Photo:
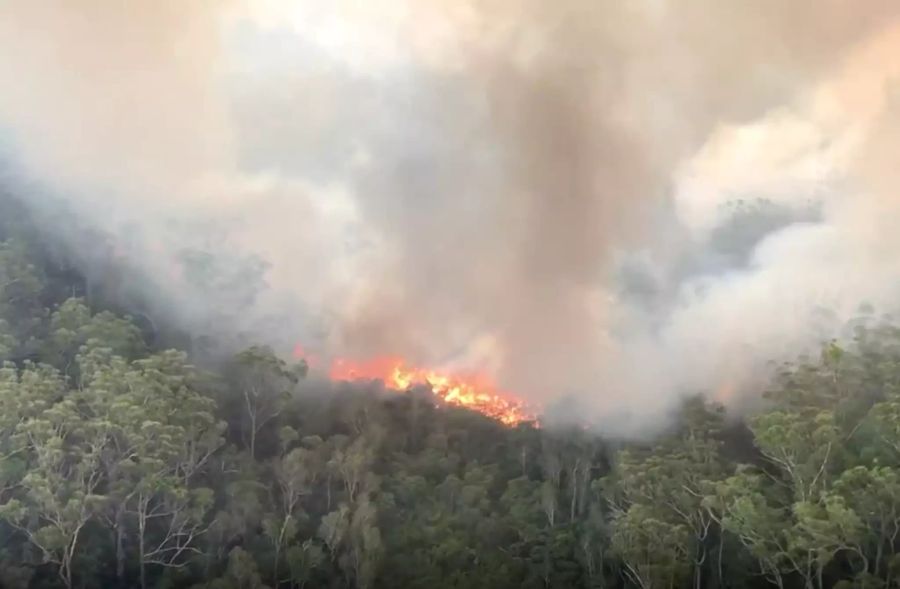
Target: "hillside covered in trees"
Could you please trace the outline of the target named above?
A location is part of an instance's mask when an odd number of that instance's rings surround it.
[[[462,408],[436,407],[428,390],[397,394],[372,385],[305,386],[306,365],[288,363],[261,344],[218,362],[199,362],[187,352],[167,348],[170,341],[92,291],[66,257],[46,244],[14,204],[5,204],[0,229],[0,572],[2,588],[107,587],[245,589],[286,588],[586,588],[896,587],[900,580],[900,329],[874,316],[858,320],[853,341],[827,344],[821,355],[785,365],[771,385],[764,410],[737,423],[727,419],[722,408],[699,397],[686,399],[668,431],[645,444],[623,443],[583,429],[541,429],[530,423],[509,428]]]

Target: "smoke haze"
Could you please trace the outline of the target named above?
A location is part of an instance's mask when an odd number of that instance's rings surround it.
[[[893,82],[900,69],[900,5],[880,0],[780,2],[536,0],[328,2],[277,0],[224,2],[7,0],[0,10],[0,135],[25,195],[38,211],[64,204],[104,235],[133,270],[155,306],[204,333],[245,334],[288,351],[298,342],[324,356],[399,354],[423,363],[489,371],[506,388],[546,405],[569,395],[619,433],[633,433],[657,422],[682,394],[705,390],[728,402],[757,378],[767,359],[790,357],[816,343],[866,302],[888,312],[900,303],[900,236],[893,226],[900,211],[896,155],[900,150],[900,124]]]

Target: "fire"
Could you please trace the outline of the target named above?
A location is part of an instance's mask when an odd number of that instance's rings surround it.
[[[341,359],[334,361],[328,375],[334,380],[382,380],[387,387],[402,391],[406,391],[415,385],[429,386],[434,394],[442,403],[471,409],[509,426],[514,426],[522,422],[537,421],[535,415],[524,402],[508,394],[500,392],[489,378],[479,375],[448,374],[433,370],[409,366],[402,358],[384,357],[362,362],[353,362]]]

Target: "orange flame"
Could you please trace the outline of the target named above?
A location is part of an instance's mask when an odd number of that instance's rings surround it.
[[[402,358],[392,357],[383,357],[361,362],[353,362],[343,359],[334,360],[328,375],[334,380],[382,380],[387,387],[402,391],[406,391],[414,385],[422,385],[429,386],[434,394],[442,403],[471,409],[509,426],[514,426],[522,422],[537,421],[536,416],[524,402],[504,393],[499,392],[490,379],[480,375],[451,375],[428,369],[409,367]]]

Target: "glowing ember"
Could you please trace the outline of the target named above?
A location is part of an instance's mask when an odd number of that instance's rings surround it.
[[[407,390],[414,385],[427,385],[443,403],[467,408],[476,411],[510,426],[529,421],[536,421],[535,416],[524,403],[498,391],[490,380],[478,375],[450,375],[431,370],[410,367],[400,358],[385,357],[362,362],[351,362],[347,360],[335,360],[328,375],[334,380],[382,380],[387,387],[403,391]]]

